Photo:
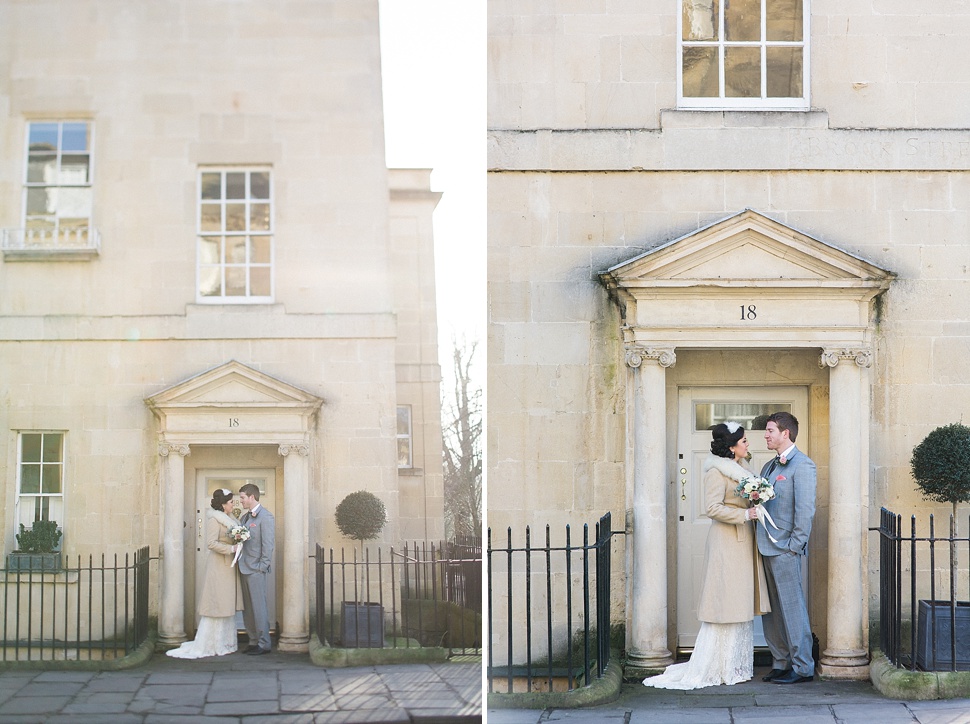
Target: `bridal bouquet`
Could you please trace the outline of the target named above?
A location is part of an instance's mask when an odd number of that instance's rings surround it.
[[[775,497],[774,485],[765,478],[754,475],[749,475],[741,478],[736,488],[736,495],[748,500],[757,508],[757,517],[761,522],[771,542],[778,542],[770,534],[767,526],[768,522],[777,530],[779,529],[763,506],[761,505]],[[785,480],[784,476],[779,475],[776,480]]]
[[[229,528],[228,533],[229,536],[234,543],[238,544],[231,566],[235,566],[242,552],[242,544],[251,538],[251,534],[248,528],[241,525],[236,525]]]

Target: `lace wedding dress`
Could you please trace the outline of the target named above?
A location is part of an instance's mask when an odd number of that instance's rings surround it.
[[[215,656],[220,656],[236,652],[238,645],[236,616],[214,618],[202,616],[199,625],[195,639],[181,644],[178,648],[165,652],[168,656],[184,659],[194,659]]]
[[[671,665],[662,674],[643,680],[644,685],[657,688],[689,690],[725,684],[730,685],[746,681],[753,677],[753,622],[719,624],[702,622],[692,655],[687,662]]]

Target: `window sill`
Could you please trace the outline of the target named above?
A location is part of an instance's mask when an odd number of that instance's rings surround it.
[[[406,468],[400,467],[402,468],[398,468],[398,474],[402,476],[419,476],[423,475],[423,469],[419,468],[412,467]]]
[[[75,261],[89,261],[99,257],[99,250],[95,248],[69,249],[14,249],[4,248],[2,250],[4,262],[22,262]]]
[[[828,112],[810,109],[784,111],[768,109],[764,110],[686,109],[668,109],[661,111],[661,128],[665,130],[674,129],[766,128],[803,128],[828,129]]]

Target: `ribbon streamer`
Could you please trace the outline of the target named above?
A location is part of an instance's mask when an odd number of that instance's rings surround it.
[[[242,551],[243,543],[239,543],[233,559],[230,565],[232,567],[234,567],[240,557]]]
[[[771,542],[776,543],[778,542],[770,533],[767,527],[766,520],[777,530],[780,530],[762,504],[757,507],[757,516],[765,530]]]

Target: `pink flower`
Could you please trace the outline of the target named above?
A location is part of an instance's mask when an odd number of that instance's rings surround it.
[[[777,477],[776,475],[775,482],[778,483],[776,482],[787,480],[787,478],[783,475],[778,475]]]
[[[752,492],[749,499],[756,500],[760,499],[760,496],[758,492]]]
[[[779,461],[781,465],[786,465],[787,463],[787,458],[784,455],[780,456]]]

